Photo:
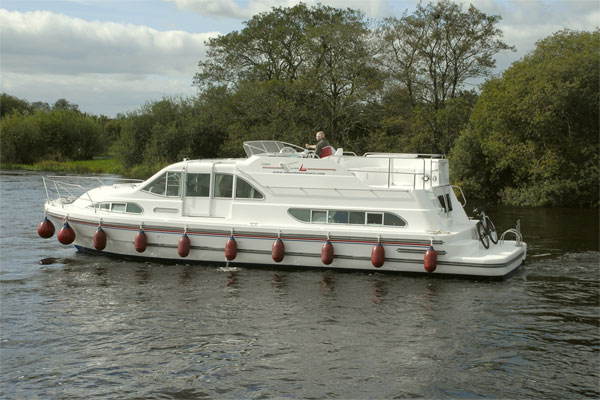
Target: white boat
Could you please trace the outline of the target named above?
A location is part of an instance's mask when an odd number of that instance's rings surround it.
[[[254,141],[243,143],[248,158],[228,159],[184,160],[164,168],[146,181],[102,185],[79,195],[73,189],[84,189],[82,184],[68,184],[63,177],[44,178],[48,199],[45,205],[46,217],[37,230],[45,238],[55,232],[51,220],[61,228],[57,236],[62,244],[74,244],[77,249],[110,255],[179,262],[227,263],[234,265],[313,267],[353,270],[413,272],[490,277],[503,277],[519,267],[526,260],[526,248],[518,225],[499,236],[489,218],[470,219],[464,211],[465,196],[460,189],[450,185],[448,160],[440,155],[369,153],[359,156],[338,150],[330,157],[318,158],[313,153],[291,144],[277,141]],[[504,240],[508,234],[514,240]]]

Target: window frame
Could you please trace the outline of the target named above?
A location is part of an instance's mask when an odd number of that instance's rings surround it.
[[[377,227],[398,228],[405,228],[408,226],[408,222],[398,214],[388,211],[371,211],[335,209],[309,208],[297,207],[299,208],[292,207],[287,209],[287,212],[290,217],[299,222],[307,224],[324,224],[338,226],[350,225],[351,226]],[[348,218],[347,222],[330,222],[331,214],[332,211],[339,212],[348,212]],[[364,217],[363,223],[354,223],[350,222],[350,213],[362,213]],[[400,225],[386,224],[386,215],[390,215],[400,220],[403,224]],[[368,215],[381,215],[381,223],[367,223],[368,219]],[[321,213],[325,213],[325,221],[316,221],[313,217],[314,212]],[[308,220],[304,220],[295,215],[294,212],[308,212]]]
[[[265,198],[264,194],[258,189],[253,185],[245,179],[237,175],[235,175],[234,194],[234,199],[238,200],[253,200],[255,201],[260,200],[264,200]],[[261,196],[259,197],[239,197],[238,194],[238,189],[239,185],[238,180],[240,180],[249,186],[257,193]]]

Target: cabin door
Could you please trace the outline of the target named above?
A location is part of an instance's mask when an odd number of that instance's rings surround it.
[[[209,216],[211,213],[211,200],[210,196],[211,190],[211,172],[202,173],[188,172],[185,175],[185,188],[183,202],[183,216]]]

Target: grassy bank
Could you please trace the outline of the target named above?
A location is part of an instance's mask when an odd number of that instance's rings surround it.
[[[0,169],[7,170],[23,170],[43,172],[49,172],[75,174],[83,175],[88,174],[112,174],[134,179],[146,179],[167,165],[167,163],[160,163],[153,165],[140,164],[128,169],[124,168],[120,162],[115,158],[87,160],[77,161],[44,161],[32,164],[16,164],[0,163]]]
[[[26,170],[35,171],[58,172],[80,174],[111,174],[124,175],[126,172],[119,161],[113,158],[101,159],[75,161],[44,161],[32,164],[0,164],[0,169],[11,170]]]

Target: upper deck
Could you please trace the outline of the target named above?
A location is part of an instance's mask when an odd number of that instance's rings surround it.
[[[320,159],[313,152],[288,143],[277,141],[253,141],[244,143],[244,149],[250,159],[262,158],[250,164],[245,167],[247,173],[265,173],[287,175],[284,179],[273,180],[287,182],[284,186],[297,186],[299,181],[304,181],[309,179],[298,179],[299,174],[308,177],[312,176],[314,183],[320,182],[325,183],[325,179],[314,179],[318,176],[335,176],[336,185],[340,185],[345,176],[352,176],[365,185],[371,188],[397,190],[426,190],[435,187],[449,185],[449,168],[448,161],[443,155],[435,154],[373,153],[365,153],[362,157],[352,153],[346,153],[340,148],[331,156]],[[252,168],[255,163],[260,164],[260,168]],[[295,175],[293,179],[289,179],[291,175]]]

